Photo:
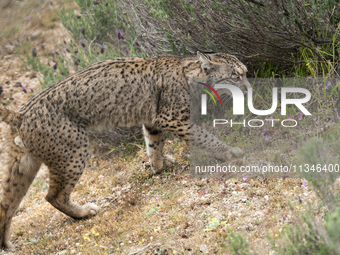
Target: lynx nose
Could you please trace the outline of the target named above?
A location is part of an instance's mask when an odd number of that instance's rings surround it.
[[[243,85],[247,88],[251,88],[252,87],[248,80],[246,76],[246,74],[244,74],[242,78],[242,85]]]

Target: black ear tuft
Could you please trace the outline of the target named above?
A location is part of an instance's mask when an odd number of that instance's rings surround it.
[[[216,54],[218,52],[208,51],[200,51],[206,54]]]
[[[200,51],[196,46],[192,46],[196,51]]]
[[[0,96],[3,92],[3,87],[0,86]]]
[[[195,50],[205,54],[215,54],[218,52],[209,51],[205,51],[201,50],[197,47],[196,46],[192,46],[193,50],[194,48]]]

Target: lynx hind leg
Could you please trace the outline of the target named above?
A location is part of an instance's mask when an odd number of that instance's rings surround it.
[[[154,174],[157,174],[161,172],[174,163],[176,161],[169,155],[164,155],[163,157],[163,149],[165,140],[165,136],[163,132],[160,130],[154,129],[143,125],[143,129],[147,151],[147,155],[148,155],[151,167],[152,170]]]
[[[82,206],[70,200],[70,196],[76,184],[83,173],[88,155],[88,139],[84,131],[74,129],[67,133],[71,138],[67,142],[69,146],[64,149],[61,155],[64,160],[60,160],[53,158],[49,158],[45,164],[48,166],[50,175],[50,183],[48,192],[46,199],[52,206],[69,216],[75,219],[85,218],[96,215],[99,209],[95,204],[89,203]],[[61,141],[54,141],[59,145]]]
[[[21,201],[35,177],[40,167],[41,162],[23,150],[14,143],[14,140],[17,135],[16,130],[12,129],[9,132],[7,139],[7,150],[6,161],[2,180],[3,192],[0,209],[0,246],[3,248],[11,248],[11,245],[9,241],[10,233],[10,227],[12,218]]]
[[[75,202],[71,201],[70,196],[73,190],[75,185],[79,179],[82,172],[74,172],[70,175],[63,173],[58,175],[57,172],[61,170],[57,168],[50,168],[50,187],[46,199],[51,205],[60,211],[71,217],[75,219],[87,218],[96,215],[99,210],[99,207],[92,203],[89,203],[82,206]],[[67,171],[72,171],[74,168],[63,168]]]

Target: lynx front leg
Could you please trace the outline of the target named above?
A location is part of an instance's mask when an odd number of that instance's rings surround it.
[[[217,158],[221,160],[229,160],[235,157],[239,157],[243,154],[241,148],[228,146],[206,130],[200,127],[193,123],[190,128],[190,142],[191,146],[195,146],[195,147],[204,151],[208,154]]]
[[[184,140],[190,147],[194,147],[203,151],[209,155],[221,160],[229,160],[235,157],[239,157],[243,154],[241,148],[228,146],[206,130],[200,127],[195,124],[190,125],[190,121],[177,121],[172,123],[171,127],[165,126],[163,127],[164,129],[178,137]]]
[[[164,134],[162,131],[151,128],[144,125],[143,124],[143,129],[147,151],[147,155],[148,155],[152,171],[156,174],[161,172],[166,168],[170,166],[175,161],[171,156],[167,155],[163,155],[163,150],[165,138]]]

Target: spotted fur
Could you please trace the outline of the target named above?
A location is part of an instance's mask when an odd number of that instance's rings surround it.
[[[195,125],[190,125],[190,115],[189,80],[194,77],[209,78],[241,78],[240,87],[250,87],[246,77],[247,68],[233,56],[220,53],[207,55],[197,52],[197,56],[187,57],[179,57],[168,55],[149,58],[118,58],[97,63],[64,79],[31,98],[19,112],[10,111],[0,104],[0,120],[10,125],[7,141],[7,155],[5,171],[3,178],[3,193],[0,210],[0,246],[4,248],[10,247],[9,234],[11,220],[15,211],[38,171],[42,162],[49,167],[49,189],[46,199],[58,210],[76,219],[95,215],[99,208],[93,204],[80,205],[70,200],[70,194],[84,170],[89,153],[89,140],[86,133],[87,129],[143,124],[148,156],[154,173],[159,173],[173,162],[171,155],[163,156],[162,151],[165,139],[164,132],[171,133],[187,142],[209,150],[216,158],[227,159],[241,154],[240,148],[231,148],[206,131]]]

